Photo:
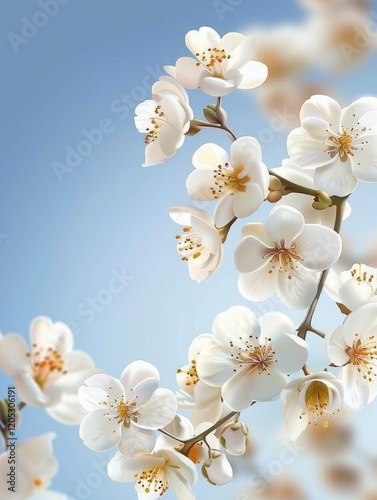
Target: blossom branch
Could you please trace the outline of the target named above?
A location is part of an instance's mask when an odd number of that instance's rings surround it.
[[[324,286],[326,280],[330,269],[328,269],[322,272],[318,285],[316,294],[306,314],[304,319],[300,325],[297,330],[299,337],[305,340],[308,331],[313,331],[311,324],[312,319],[315,311]],[[341,198],[333,196],[332,198],[336,207],[336,216],[334,226],[334,231],[339,233],[343,219],[344,210],[345,206],[348,196]]]

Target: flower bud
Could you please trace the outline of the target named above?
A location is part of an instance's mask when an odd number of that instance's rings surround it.
[[[267,199],[269,202],[274,203],[280,201],[283,195],[281,192],[282,191],[270,191],[268,194]]]
[[[221,123],[217,116],[216,107],[215,105],[207,105],[203,110],[203,114],[206,119],[209,123],[215,124],[219,124]]]
[[[248,442],[248,435],[249,431],[247,426],[241,422],[231,422],[225,425],[219,437],[220,444],[226,449],[228,453],[232,455],[237,456],[243,455],[246,451]]]
[[[233,477],[233,471],[231,466],[225,454],[224,454],[217,450],[212,450],[212,457],[206,460],[203,465],[201,469],[202,474],[207,480],[210,484],[215,485],[223,485],[229,482]]]
[[[190,121],[190,126],[189,130],[184,134],[188,136],[193,136],[200,132],[201,128],[200,125],[200,121],[195,119]]]
[[[281,180],[276,177],[272,175],[270,175],[270,178],[269,187],[271,190],[272,191],[279,191],[282,185]]]

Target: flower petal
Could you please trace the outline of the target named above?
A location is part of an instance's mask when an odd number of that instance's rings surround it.
[[[217,315],[213,322],[213,332],[215,341],[225,348],[229,347],[231,344],[243,348],[245,344],[245,340],[249,342],[252,337],[255,339],[259,337],[260,333],[260,326],[257,317],[251,310],[244,306],[234,306]]]
[[[156,437],[154,431],[139,428],[135,425],[131,424],[130,428],[126,431],[122,433],[120,442],[118,445],[118,449],[123,456],[128,458],[137,455],[144,453],[148,453],[152,450],[155,445]]]
[[[200,84],[201,89],[206,93],[211,96],[218,97],[224,96],[230,93],[236,89],[235,84],[233,80],[226,80],[219,78],[211,76],[204,76]]]
[[[237,270],[242,273],[248,273],[259,270],[265,267],[265,256],[271,249],[256,237],[252,236],[247,236],[242,241],[235,249],[234,257]]]
[[[49,318],[40,316],[34,319],[30,326],[30,336],[31,344],[37,344],[39,347],[44,346],[52,346],[60,353],[72,350],[73,344],[73,336],[71,331],[68,326],[60,322],[53,323]]]
[[[275,292],[275,273],[269,273],[270,263],[266,262],[263,267],[252,272],[240,275],[238,282],[238,287],[242,296],[251,301],[262,301],[272,296]]]
[[[235,192],[233,199],[233,207],[234,215],[238,218],[244,218],[249,216],[256,212],[262,204],[264,200],[264,196],[262,192],[260,187],[256,184],[251,183],[246,186],[245,192]]]
[[[139,383],[147,379],[152,378],[156,379],[157,386],[158,385],[160,378],[159,372],[155,366],[150,363],[141,360],[137,360],[127,365],[123,371],[120,378],[121,383],[124,388],[125,392],[129,392],[133,390]]]
[[[26,357],[28,350],[25,340],[19,334],[9,334],[0,338],[0,369],[10,376],[14,375],[26,365],[30,364],[30,361]]]
[[[279,244],[284,241],[284,246],[289,248],[294,240],[300,235],[304,228],[305,222],[304,218],[300,212],[293,208],[285,205],[281,205],[272,210],[266,224],[266,229],[271,240]]]
[[[79,431],[80,437],[86,446],[90,449],[98,452],[107,451],[118,445],[121,440],[122,425],[120,424],[116,411],[104,408],[102,409],[94,410],[84,417],[81,423]]]
[[[242,77],[241,82],[236,86],[240,89],[252,89],[259,86],[264,83],[267,78],[268,74],[268,67],[263,63],[256,61],[250,61],[238,69]]]
[[[283,333],[273,338],[272,344],[275,352],[276,363],[275,365],[276,369],[288,375],[299,371],[306,363],[308,356],[308,347],[307,343],[296,335]]]
[[[294,267],[287,273],[276,273],[276,292],[281,302],[288,307],[296,308],[300,309],[308,307],[314,298],[317,290],[317,281],[314,273],[306,269],[298,262],[296,262]]]
[[[208,385],[216,387],[220,387],[234,375],[234,362],[230,355],[228,349],[219,345],[215,344],[211,347],[203,350],[198,356],[196,366],[199,377]]]
[[[340,255],[342,247],[342,241],[339,235],[332,229],[316,224],[306,224],[304,230],[296,239],[296,251],[302,258],[302,265],[306,268],[311,270],[320,271],[330,268],[338,259]]]
[[[173,420],[177,410],[177,401],[173,392],[167,389],[157,389],[147,403],[142,406],[140,412],[141,414],[135,425],[145,429],[152,429],[156,430],[161,427],[165,426]]]
[[[234,198],[233,194],[229,194],[222,197],[218,202],[215,209],[214,214],[214,220],[216,228],[221,228],[228,224],[235,216],[234,209]]]
[[[290,158],[292,159],[294,163],[303,168],[315,168],[330,164],[334,161],[328,153],[321,142],[311,137],[305,129],[301,128],[296,128],[288,134],[287,143],[287,147]]]
[[[346,352],[349,346],[347,344],[344,338],[343,330],[343,326],[339,326],[331,332],[327,334],[325,339],[325,343],[327,354],[332,362],[337,366],[341,366],[346,364],[350,359]]]
[[[106,374],[96,374],[85,380],[85,386],[80,387],[79,392],[79,397],[81,405],[88,411],[97,410],[98,408],[102,408],[103,403],[107,398],[113,401],[124,396],[124,389],[120,381]]]
[[[334,159],[331,164],[317,168],[314,174],[314,181],[317,188],[326,191],[331,196],[333,195],[342,197],[350,194],[355,190],[358,181],[353,172],[351,163],[349,159],[345,162],[341,162],[338,154]]]

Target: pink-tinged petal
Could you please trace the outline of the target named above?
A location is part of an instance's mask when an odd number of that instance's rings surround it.
[[[272,240],[280,245],[284,241],[284,247],[289,248],[294,240],[300,235],[304,228],[305,222],[303,215],[295,209],[286,205],[282,205],[274,208],[271,212],[266,224],[266,229],[269,236]]]
[[[260,339],[269,338],[273,339],[283,333],[294,334],[296,330],[293,321],[286,315],[280,312],[275,311],[264,314],[259,319],[259,321],[261,330]]]
[[[352,145],[357,148],[354,152],[354,156],[351,156],[350,159],[354,176],[359,180],[366,182],[377,182],[377,134],[362,134],[358,139],[353,141]]]
[[[148,402],[141,407],[140,416],[135,424],[137,426],[146,429],[151,429],[155,430],[166,425],[173,420],[177,410],[177,401],[173,392],[167,389],[157,389]]]
[[[304,103],[301,108],[300,115],[300,120],[302,121],[306,118],[314,117],[319,118],[334,126],[338,124],[341,116],[342,111],[340,105],[333,99],[325,95],[314,95]]]
[[[259,186],[255,184],[247,184],[245,192],[236,192],[233,197],[233,205],[234,215],[238,218],[244,218],[249,216],[256,212],[263,202],[264,200],[264,196]]]
[[[183,85],[186,88],[193,89],[198,88],[203,79],[205,75],[210,74],[208,70],[202,65],[198,63],[195,59],[188,57],[182,57],[177,60],[175,68],[176,72],[176,77],[179,83]]]
[[[14,376],[18,371],[31,363],[27,357],[28,349],[25,341],[19,334],[10,334],[0,338],[0,369],[10,376]]]
[[[196,169],[200,169],[211,170],[213,174],[213,170],[217,169],[218,165],[224,165],[230,161],[228,154],[223,148],[214,143],[206,143],[197,149],[194,154],[192,160],[193,165]]]
[[[131,482],[135,481],[135,474],[138,475],[142,471],[162,467],[166,464],[164,459],[158,456],[149,454],[144,454],[127,459],[118,451],[111,459],[108,464],[107,471],[110,478],[111,479],[118,482]]]
[[[342,366],[349,362],[349,356],[346,352],[349,346],[347,344],[345,340],[343,330],[343,326],[339,326],[331,332],[326,335],[325,340],[326,351],[332,363],[333,363],[337,366]]]
[[[308,356],[308,347],[307,343],[296,335],[283,333],[273,338],[272,344],[276,360],[275,368],[280,371],[288,375],[299,371],[306,363]]]
[[[351,347],[355,339],[355,333],[359,333],[358,338],[366,337],[370,335],[376,335],[377,327],[377,303],[373,303],[365,304],[347,316],[343,326],[343,332],[346,343]]]
[[[233,205],[234,207],[234,197],[231,193],[219,199],[214,212],[214,223],[217,228],[221,228],[228,224],[235,216]]]
[[[369,283],[360,281],[360,282],[355,279],[350,279],[339,288],[339,294],[341,298],[340,302],[344,304],[346,307],[352,311],[356,309],[370,300],[374,295],[374,289]]]
[[[130,429],[124,429],[121,436],[121,440],[118,445],[118,449],[123,456],[127,458],[145,453],[149,453],[155,445],[156,440],[156,436],[154,432],[146,429],[141,429],[137,427],[131,423]]]
[[[214,387],[220,387],[234,375],[235,364],[233,359],[230,355],[229,349],[218,345],[204,350],[198,355],[196,367],[199,377],[207,384]]]
[[[119,419],[116,411],[103,408],[104,409],[95,410],[86,415],[82,421],[80,426],[79,433],[81,439],[88,448],[94,451],[107,451],[117,446],[121,439],[122,426],[119,422]]]
[[[224,80],[220,78],[211,76],[204,76],[200,84],[200,88],[206,93],[211,96],[218,97],[227,95],[236,89],[235,84],[233,80]]]
[[[254,342],[257,346],[257,339],[260,334],[260,327],[259,322],[256,316],[251,310],[244,306],[234,306],[216,316],[213,322],[213,334],[216,341],[225,348],[229,348],[230,345],[238,346],[243,349],[246,341],[253,343],[252,338],[254,338]]]
[[[272,296],[275,292],[275,273],[269,273],[270,267],[269,261],[263,267],[253,272],[240,275],[238,282],[238,287],[242,296],[251,301],[262,301]]]
[[[142,166],[147,167],[162,163],[170,159],[170,156],[167,156],[162,150],[160,145],[158,141],[154,141],[147,145],[145,149],[145,161]]]
[[[351,410],[359,410],[367,405],[370,395],[370,384],[362,378],[357,371],[357,368],[350,364],[344,367],[341,372],[341,379],[346,389],[343,401],[345,407]]]
[[[61,353],[71,351],[73,346],[73,336],[71,331],[68,326],[60,322],[53,323],[48,317],[37,317],[32,322],[30,326],[30,336],[31,344],[37,344],[39,347],[44,346],[51,346]]]
[[[358,181],[353,172],[351,163],[349,159],[344,162],[340,161],[338,153],[331,164],[317,168],[314,174],[314,181],[317,188],[326,191],[330,196],[335,195],[340,197],[347,196],[355,190]]]
[[[307,308],[314,299],[317,289],[317,281],[314,273],[306,269],[298,262],[296,262],[294,267],[285,273],[276,272],[276,292],[281,302],[288,307],[300,309]]]
[[[346,131],[352,129],[357,130],[366,127],[376,131],[377,115],[377,99],[374,97],[363,97],[353,102],[351,105],[343,109],[342,115],[340,119],[341,125]]]
[[[192,411],[191,420],[193,425],[196,426],[205,421],[215,422],[220,418],[222,411],[221,389],[218,387],[213,387],[206,384],[201,380],[199,380],[195,387],[194,395],[195,399],[195,404]]]
[[[242,240],[242,242],[236,247],[234,255],[235,263],[237,270],[242,273],[248,273],[260,270],[266,266],[265,261],[265,256],[271,249],[256,237],[252,236],[248,236]]]
[[[288,377],[276,370],[258,373],[257,369],[250,372],[248,368],[244,368],[225,384],[222,390],[223,400],[232,411],[241,411],[249,407],[252,401],[270,401],[276,398],[281,392],[288,382]]]
[[[252,89],[259,86],[264,83],[267,78],[268,74],[268,67],[264,64],[260,62],[256,61],[250,61],[238,69],[242,77],[241,82],[236,86],[240,89]]]
[[[152,378],[157,379],[157,382],[159,382],[160,378],[159,372],[155,366],[150,363],[141,360],[137,360],[127,365],[121,374],[120,381],[126,392],[130,391],[137,385],[141,382],[147,379]]]
[[[305,268],[316,271],[321,271],[330,268],[338,259],[340,255],[342,247],[342,241],[339,235],[331,229],[317,224],[306,224],[304,230],[296,239],[296,251],[302,258],[301,263]]]
[[[320,141],[313,139],[305,129],[301,128],[296,128],[288,135],[287,144],[288,154],[295,164],[303,168],[313,168],[322,167],[325,165],[331,164],[334,160],[328,153],[325,146]]]

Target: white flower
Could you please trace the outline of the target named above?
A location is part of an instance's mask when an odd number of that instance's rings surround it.
[[[288,151],[291,158],[299,167],[316,169],[314,175],[314,181],[317,187],[325,191],[330,195],[345,196],[351,193],[356,187],[358,180],[369,182],[377,182],[377,98],[367,97],[356,100],[349,106],[342,109],[336,101],[324,95],[317,95],[312,97],[303,104],[300,114],[301,122],[301,127],[293,130],[289,135],[287,141]]]
[[[377,394],[377,303],[370,303],[362,306],[349,314],[345,320],[343,325],[333,330],[326,338],[326,346],[329,359],[337,366],[342,366],[340,377],[345,387],[344,403],[346,407],[352,410],[360,408],[373,401]]]
[[[254,37],[232,32],[221,38],[216,31],[208,27],[203,27],[198,30],[189,31],[185,38],[186,45],[196,59],[184,57],[178,59],[175,66],[164,66],[165,71],[175,78],[186,88],[200,88],[206,93],[212,96],[223,96],[237,89],[252,89],[262,84],[267,78],[268,70],[265,64],[252,60],[252,54],[255,43]]]
[[[207,384],[222,388],[222,396],[226,405],[232,410],[239,411],[246,409],[254,401],[269,401],[277,397],[288,382],[288,375],[297,371],[305,364],[308,353],[307,343],[296,336],[294,326],[290,319],[282,313],[276,312],[265,314],[259,320],[248,308],[241,306],[236,306],[216,316],[213,325],[213,342],[202,350],[197,359],[197,370],[200,377]]]
[[[183,226],[183,235],[177,235],[177,250],[181,256],[182,261],[187,262],[189,269],[190,277],[199,282],[209,277],[212,273],[216,271],[221,264],[223,252],[222,241],[211,216],[203,210],[187,205],[180,205],[169,208],[169,214],[173,221]]]
[[[221,445],[225,448],[228,453],[234,456],[240,456],[245,454],[247,448],[249,431],[247,426],[243,423],[238,421],[233,420],[224,424],[217,432],[219,436],[219,440]]]
[[[180,387],[180,393],[182,405],[192,409],[191,420],[194,426],[206,421],[215,422],[219,419],[222,411],[221,394],[221,390],[216,387],[209,386],[202,381],[199,377],[196,368],[196,363],[198,355],[205,346],[212,341],[212,335],[208,334],[203,334],[195,338],[190,345],[188,353],[188,364],[177,370],[177,381]]]
[[[120,482],[135,482],[135,487],[139,500],[151,500],[158,499],[168,491],[172,489],[179,500],[195,500],[195,496],[191,494],[191,488],[197,479],[197,473],[194,465],[192,461],[174,449],[164,448],[156,448],[153,452],[145,453],[139,455],[131,458],[126,458],[118,451],[110,461],[107,469],[110,479]]]
[[[294,192],[283,196],[276,206],[287,205],[292,207],[299,211],[304,217],[306,223],[313,224],[320,224],[333,229],[336,217],[336,206],[331,206],[323,210],[318,210],[313,208],[313,197],[304,194]],[[310,189],[316,189],[313,178],[314,174],[314,169],[300,169],[289,159],[282,160],[282,166],[271,170],[271,174],[277,174],[290,181]],[[343,215],[343,221],[351,215],[351,206],[347,200]]]
[[[254,137],[241,137],[231,144],[230,158],[224,149],[213,143],[204,144],[195,153],[193,157],[193,164],[195,169],[189,176],[186,183],[189,196],[193,199],[199,201],[219,199],[214,216],[215,226],[222,228],[235,217],[241,218],[250,216],[259,208],[268,194],[269,176],[268,171],[262,160],[261,148],[259,142]]]
[[[340,304],[345,305],[351,312],[362,305],[371,301],[377,301],[377,269],[365,265],[361,263],[355,263],[350,270],[338,273],[331,269],[325,284],[325,290],[332,300]]]
[[[121,452],[125,455],[130,455],[141,449],[146,449],[153,440],[153,431],[168,424],[175,416],[177,405],[175,395],[169,389],[158,389],[159,379],[158,370],[152,365],[143,361],[134,361],[124,369],[119,380],[105,374],[94,375],[85,381],[85,386],[80,387],[79,392],[80,401],[84,408],[90,412],[83,420],[80,426],[80,436],[86,446],[95,451],[104,451],[109,450],[118,445]]]
[[[152,99],[144,101],[137,106],[135,110],[135,124],[139,132],[147,134],[145,140],[146,145],[144,166],[150,166],[164,162],[172,157],[176,151],[182,146],[185,138],[185,133],[190,129],[190,122],[193,118],[193,112],[190,106],[187,94],[184,88],[171,77],[166,76],[159,79],[152,87]]]
[[[54,323],[47,317],[37,317],[31,322],[30,331],[31,350],[29,351],[25,341],[21,336],[14,334],[0,336],[0,369],[15,379],[16,390],[20,399],[28,405],[45,408],[48,413],[55,419],[65,424],[79,424],[85,414],[79,403],[77,392],[79,387],[87,377],[96,372],[93,361],[86,353],[79,351],[73,351],[73,336],[68,326],[60,322]]]
[[[228,460],[225,454],[217,450],[211,450],[211,457],[204,462],[201,469],[203,475],[207,480],[210,484],[218,486],[226,484],[233,479],[233,471],[231,465]]]
[[[300,436],[307,426],[312,424],[316,425],[319,423],[326,429],[329,425],[329,417],[333,414],[338,411],[342,404],[344,391],[342,382],[329,372],[319,372],[291,381],[282,392],[281,396],[285,406],[285,422],[288,435],[290,439],[295,440]]]
[[[55,437],[54,433],[49,433],[23,441],[16,445],[16,462],[14,462],[10,450],[0,455],[0,469],[2,473],[2,478],[0,482],[0,498],[3,500],[23,500],[29,498],[37,499],[43,493],[51,493],[45,491],[49,486],[52,478],[56,473],[58,469],[58,463],[53,454],[52,445],[52,441]],[[6,473],[11,473],[11,466],[15,467],[15,484],[13,485],[11,476],[6,477]]]
[[[237,269],[242,273],[239,279],[239,289],[241,294],[249,300],[262,301],[276,293],[283,304],[289,307],[298,308],[306,308],[314,298],[317,288],[317,283],[315,271],[322,271],[332,266],[337,260],[341,251],[341,240],[338,234],[329,228],[314,224],[305,224],[303,215],[293,208],[283,205],[274,208],[271,212],[266,224],[252,223],[245,226],[243,230],[244,239],[235,250],[235,261]]]

